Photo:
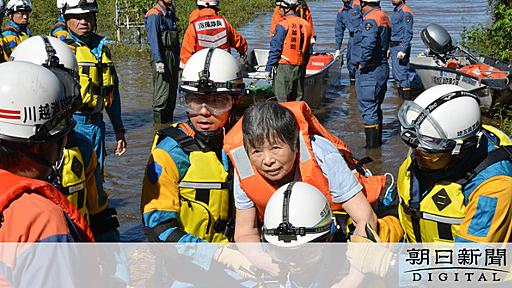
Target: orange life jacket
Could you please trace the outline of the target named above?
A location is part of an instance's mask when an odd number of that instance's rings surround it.
[[[227,28],[226,21],[223,16],[215,15],[206,15],[193,20],[192,24],[196,33],[196,52],[205,48],[217,48],[225,50],[230,52],[230,44],[228,40],[228,33]]]
[[[279,61],[280,64],[297,65],[304,65],[305,55],[309,47],[312,34],[311,26],[307,22],[306,20],[296,16],[286,16],[279,24],[288,31],[284,41],[281,57]]]
[[[343,156],[349,167],[363,187],[362,191],[366,196],[370,203],[374,203],[378,198],[384,187],[386,182],[385,176],[366,176],[356,171],[358,164],[345,143],[325,129],[313,114],[308,105],[302,101],[279,103],[290,110],[294,115],[299,127],[299,167],[303,181],[315,186],[325,195],[331,205],[332,211],[342,211],[341,205],[337,203],[333,203],[329,187],[328,180],[324,175],[316,159],[312,149],[310,135],[318,135],[324,137],[334,144]],[[268,201],[272,195],[279,187],[272,186],[251,164],[243,145],[242,122],[241,118],[227,135],[224,142],[224,149],[236,169],[240,182],[241,187],[253,202],[258,211],[259,219],[263,222],[264,211]]]
[[[0,199],[0,216],[8,207],[12,203],[24,193],[35,193],[49,200],[62,209],[73,223],[80,237],[82,242],[93,242],[94,240],[93,234],[89,228],[85,219],[66,197],[61,193],[52,185],[46,182],[39,180],[18,176],[9,172],[4,170],[0,170],[0,191],[2,191]]]

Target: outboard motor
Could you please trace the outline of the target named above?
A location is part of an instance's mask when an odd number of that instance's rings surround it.
[[[441,26],[433,23],[428,25],[422,30],[420,34],[422,40],[427,47],[434,53],[438,55],[443,55],[449,52],[453,48],[452,43],[452,39],[449,33]]]

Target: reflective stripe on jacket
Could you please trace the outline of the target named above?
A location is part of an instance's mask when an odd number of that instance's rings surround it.
[[[512,178],[512,163],[510,159],[511,155],[504,153],[505,158],[498,158],[484,162],[503,145],[511,145],[510,139],[504,133],[493,127],[484,125],[486,140],[482,141],[486,146],[474,153],[487,153],[487,157],[471,166],[466,158],[460,160],[460,167],[473,170],[481,170],[467,174],[463,171],[456,171],[458,166],[448,172],[462,175],[441,180],[424,187],[426,183],[420,183],[413,164],[413,158],[409,155],[400,167],[397,184],[400,200],[399,217],[407,242],[441,242],[470,241],[459,237],[470,235],[486,238],[485,232],[496,221],[504,221],[496,224],[500,226],[510,234],[511,227],[509,211],[496,211],[496,202],[507,200],[485,196],[481,196],[479,189],[500,189],[492,184],[486,184],[485,188],[480,185],[492,178],[507,176]],[[497,235],[492,241],[501,242],[509,242],[510,235]],[[467,206],[471,201],[478,202],[476,211],[470,211]],[[470,220],[469,227],[461,231],[461,223]],[[474,213],[471,219],[466,219],[469,213]],[[494,215],[502,212],[506,214],[500,215]],[[478,167],[483,163],[484,167]],[[511,195],[505,195],[509,199]]]
[[[383,189],[386,180],[384,176],[376,176],[366,177],[355,170],[356,162],[345,143],[325,129],[316,118],[305,102],[301,101],[289,102],[279,104],[290,110],[294,115],[299,127],[299,167],[301,175],[303,181],[313,185],[321,191],[329,201],[333,211],[342,211],[341,204],[332,202],[328,181],[317,162],[312,149],[310,135],[318,135],[323,137],[332,142],[337,148],[343,156],[349,168],[353,170],[356,177],[363,187],[363,192],[371,202],[374,202],[378,197]],[[266,205],[271,196],[280,187],[275,187],[268,182],[251,164],[246,150],[243,145],[242,118],[230,131],[227,135],[224,142],[224,149],[230,158],[237,172],[240,182],[241,187],[254,204],[258,212],[259,218],[262,222]]]
[[[142,203],[144,222],[147,227],[158,230],[158,236],[168,233],[170,229],[181,229],[188,234],[181,235],[181,239],[173,239],[177,242],[192,242],[197,238],[209,242],[227,242],[229,234],[229,221],[232,216],[233,208],[231,178],[227,164],[227,155],[225,161],[221,162],[214,151],[201,152],[192,140],[194,134],[193,130],[185,123],[179,123],[159,131],[155,137],[152,152],[152,158],[149,162],[144,179]],[[175,226],[169,225],[170,219],[175,219],[179,225]]]

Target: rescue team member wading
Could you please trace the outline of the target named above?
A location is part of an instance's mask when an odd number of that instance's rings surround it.
[[[30,14],[32,10],[32,5],[30,0],[9,0],[5,8],[6,9],[5,13],[9,18],[10,20],[5,27],[2,32],[3,40],[11,51],[15,49],[21,42],[29,38],[31,35],[30,31],[28,27]]]
[[[269,56],[266,65],[267,79],[274,68],[275,71],[273,81],[273,92],[279,102],[291,101],[295,100],[299,101],[303,99],[305,73],[310,54],[310,40],[312,36],[311,26],[303,19],[297,16],[297,12],[299,7],[297,0],[284,0],[279,2],[280,8],[284,16],[276,27],[275,33],[271,39]]]
[[[160,0],[147,12],[144,22],[147,34],[147,41],[151,49],[151,65],[153,80],[153,117],[154,123],[168,123],[173,121],[173,115],[176,103],[177,92],[180,45],[179,40],[179,33],[177,23],[176,7],[173,0]]]
[[[405,0],[392,0],[393,5],[395,6],[390,18],[391,18],[391,30],[390,47],[392,66],[393,77],[399,84],[398,90],[403,99],[411,99],[411,94],[412,84],[414,84],[415,74],[410,68],[409,61],[411,50],[411,43],[413,36],[413,13],[410,8],[406,5]]]
[[[355,162],[346,145],[326,130],[313,115],[306,103],[301,101],[278,104],[274,102],[257,103],[248,109],[243,118],[229,132],[224,142],[224,147],[235,168],[235,179],[234,186],[236,210],[236,221],[235,238],[236,242],[258,242],[260,230],[255,223],[263,222],[265,210],[269,199],[279,187],[292,181],[303,181],[312,185],[319,189],[329,201],[332,210],[337,212],[346,211],[356,224],[356,234],[363,233],[366,222],[376,228],[376,217],[363,193],[375,201],[385,184],[385,176],[367,177],[355,171]],[[363,231],[358,231],[362,225]]]
[[[41,66],[26,62],[8,62],[0,64],[0,76],[3,80],[0,85],[0,188],[2,192],[0,199],[0,213],[2,220],[0,231],[0,242],[54,242],[93,241],[93,237],[84,218],[72,204],[54,187],[46,181],[52,181],[59,176],[57,171],[58,163],[62,161],[63,151],[68,133],[72,130],[74,124],[70,113],[79,105],[79,99],[65,97],[63,84],[51,71]],[[51,107],[47,114],[37,110],[32,111],[32,107]]]
[[[387,80],[389,76],[389,69],[387,61],[387,54],[390,36],[390,24],[388,16],[381,9],[379,5],[380,0],[361,0],[363,17],[363,20],[357,31],[355,36],[352,56],[354,57],[353,62],[357,65],[356,80],[356,91],[358,102],[359,110],[362,115],[366,139],[366,148],[375,148],[381,145],[382,141],[382,124],[383,118],[381,106],[384,99],[387,88]]]
[[[78,209],[89,224],[97,242],[112,242],[119,241],[119,233],[116,229],[119,225],[114,208],[108,208],[108,195],[104,192],[97,158],[92,144],[86,137],[81,134],[71,131],[68,135],[68,140],[64,152],[60,181],[53,183]],[[53,37],[41,36],[36,36],[28,39],[19,45],[10,57],[12,61],[25,61],[50,68],[64,85],[67,97],[81,98],[79,82],[78,66],[75,55],[65,43]],[[55,61],[55,56],[59,61]]]
[[[75,131],[87,137],[93,144],[98,160],[102,178],[104,174],[104,161],[106,156],[105,143],[105,125],[102,112],[105,107],[114,129],[117,145],[114,153],[119,156],[124,155],[126,148],[125,131],[121,117],[121,107],[119,89],[119,82],[110,52],[106,45],[107,39],[95,33],[96,23],[97,4],[95,0],[65,0],[57,3],[57,7],[61,7],[61,13],[65,21],[65,28],[62,22],[58,22],[51,34],[67,43],[75,54],[78,62],[82,100],[82,107],[73,116],[77,123]]]
[[[189,120],[185,123],[176,123],[158,132],[155,139],[144,177],[141,202],[142,217],[151,241],[162,242],[228,242],[233,236],[233,212],[232,173],[227,156],[222,149],[224,133],[232,124],[232,107],[237,103],[245,88],[240,68],[236,59],[227,52],[221,49],[210,48],[199,51],[190,58],[184,69],[180,89],[184,92],[183,101]],[[208,266],[212,259],[237,271],[240,267],[250,272],[250,263],[238,252],[225,247],[218,250],[206,251],[198,261]],[[212,246],[197,246],[206,248]]]
[[[231,47],[236,48],[242,59],[246,59],[246,55],[248,48],[246,39],[238,33],[224,17],[218,15],[219,7],[219,0],[198,0],[197,5],[199,10],[194,10],[194,20],[191,21],[185,33],[181,50],[180,59],[180,68],[184,67],[190,57],[196,52],[205,48],[219,48],[231,52]]]
[[[362,21],[362,15],[359,0],[342,0],[344,6],[339,9],[337,16],[335,30],[336,50],[335,54],[335,58],[340,58],[340,52],[344,37],[345,30],[348,30],[349,35],[349,39],[347,45],[347,50],[346,54],[347,60],[347,67],[349,74],[351,84],[355,83],[356,64],[352,62],[352,55],[353,39],[356,32]]]

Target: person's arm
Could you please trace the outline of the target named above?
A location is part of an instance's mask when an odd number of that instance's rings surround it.
[[[121,105],[119,87],[119,79],[115,67],[111,67],[111,72],[114,78],[114,85],[111,105],[104,107],[109,117],[115,132],[116,141],[116,145],[115,154],[119,156],[123,155],[126,151],[127,144],[125,137],[125,131],[123,123],[121,116]],[[110,51],[106,48],[103,48],[108,50],[104,53],[107,53],[109,58],[111,59]]]
[[[257,211],[253,203],[247,195],[241,188],[239,178],[236,170],[235,169],[233,179],[233,190],[235,202],[236,211],[235,234],[235,242],[260,242],[260,233],[257,221]]]
[[[411,46],[411,42],[413,37],[413,14],[409,12],[404,12],[404,20],[403,24],[404,26],[402,40],[401,51],[405,53]]]
[[[234,27],[226,20],[225,21],[225,22],[227,26],[228,34],[232,37],[228,38],[230,39],[230,46],[235,48],[240,55],[244,55],[247,53],[248,49],[248,44],[245,37],[238,33]]]
[[[345,28],[346,30],[345,24],[343,20],[343,12],[339,11],[341,12],[338,12],[336,21],[335,30],[335,36],[336,46],[336,50],[341,50],[341,48],[344,36]]]
[[[346,211],[356,224],[356,234],[362,236],[366,235],[364,228],[367,223],[375,230],[377,229],[377,218],[368,201],[362,191],[362,186],[357,180],[353,173],[348,167],[343,157],[336,148],[333,143],[326,139],[315,135],[312,139],[312,147],[316,158],[324,175],[328,178],[330,192],[334,203],[341,203],[342,207]]]
[[[284,43],[284,41],[288,32],[287,31],[281,24],[278,24],[275,29],[275,33],[270,43],[270,50],[265,70],[268,72],[272,71],[273,67],[277,65],[281,57],[282,52]]]
[[[470,195],[466,209],[467,213],[457,233],[455,242],[487,242],[491,243],[496,242],[509,242],[512,230],[511,222],[512,214],[512,177],[506,176],[496,176],[485,181],[476,188]]]
[[[160,52],[160,47],[159,45],[160,41],[160,37],[159,18],[160,16],[156,14],[152,14],[147,16],[145,20],[145,26],[147,34],[147,41],[150,47],[153,59],[156,63],[163,62]]]
[[[187,28],[183,39],[183,42],[180,53],[180,68],[183,69],[191,56],[196,52],[196,38],[197,36],[193,24],[189,24]]]
[[[376,47],[378,32],[379,28],[374,20],[366,20],[361,24],[362,26],[361,55],[359,66],[360,69],[365,69],[369,65]]]

